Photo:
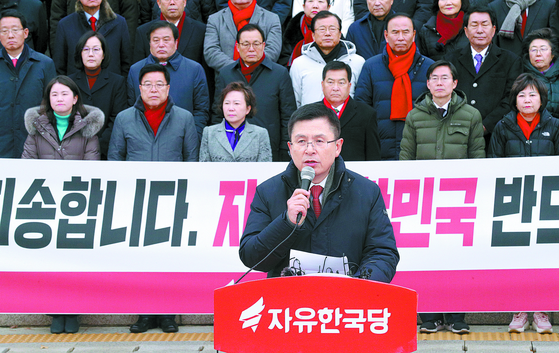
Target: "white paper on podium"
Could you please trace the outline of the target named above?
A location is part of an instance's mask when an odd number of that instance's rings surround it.
[[[304,274],[329,273],[347,275],[349,274],[349,267],[347,257],[337,257],[321,255],[292,249],[290,252],[290,267],[296,269],[296,271],[301,270]]]

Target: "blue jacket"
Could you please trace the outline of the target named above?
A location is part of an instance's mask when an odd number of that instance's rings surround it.
[[[107,69],[116,74],[125,76],[127,74],[131,64],[132,58],[131,44],[126,20],[121,16],[111,12],[107,15],[103,15],[105,12],[101,9],[101,14],[98,22],[98,32],[105,37],[111,58],[110,63]],[[74,54],[77,43],[81,36],[91,29],[87,21],[83,11],[78,11],[65,17],[59,22],[56,33],[56,44],[55,48],[50,48],[53,52],[53,59],[55,63],[58,74],[68,75],[78,71],[75,65]]]
[[[184,57],[177,51],[169,58],[166,66],[170,75],[170,90],[169,94],[173,99],[176,105],[187,110],[193,114],[198,134],[198,139],[201,140],[203,129],[208,124],[210,104],[208,87],[204,70],[200,64]],[[145,65],[158,63],[158,60],[150,54],[146,59],[141,60],[133,65],[130,70],[128,77],[128,103],[131,107],[140,95],[139,84],[139,75],[140,71]]]
[[[195,129],[193,118],[191,113],[175,105],[170,95],[165,110],[165,115],[155,135],[144,114],[145,108],[140,96],[134,106],[125,110],[117,115],[111,136],[108,154],[108,160],[125,161],[197,161],[199,152],[198,148],[199,142]]]
[[[370,14],[365,16],[351,24],[348,30],[346,40],[347,40],[355,44],[357,50],[357,54],[361,56],[366,60],[374,56],[382,53],[386,46],[386,41],[384,37],[376,38],[372,30],[372,25],[369,18],[374,17]]]
[[[24,115],[27,109],[41,104],[44,88],[56,74],[54,63],[50,58],[31,49],[26,44],[24,50],[28,50],[27,59],[22,63],[18,75],[16,72],[11,61],[7,62],[4,56],[4,47],[0,51],[0,79],[2,83],[0,87],[0,158],[20,158],[23,151],[23,146],[28,134],[24,124]]]
[[[335,171],[328,176],[333,178],[331,189],[325,199],[320,216],[317,220],[314,212],[310,211],[301,227],[265,261],[255,269],[268,273],[268,277],[277,277],[288,264],[291,249],[332,256],[346,256],[354,273],[359,273],[365,269],[372,270],[370,279],[389,283],[395,274],[399,258],[392,226],[388,217],[380,189],[376,184],[360,175],[346,169],[342,157],[337,157],[335,163]],[[258,186],[251,205],[251,209],[241,241],[239,251],[242,262],[248,267],[254,266],[291,233],[294,226],[287,217],[287,202],[296,188],[300,188],[299,172],[292,161],[284,172],[275,176]]]
[[[405,121],[390,121],[392,88],[394,82],[394,78],[388,67],[389,60],[387,51],[385,47],[382,54],[377,55],[367,60],[364,65],[359,78],[355,93],[355,99],[370,105],[377,110],[378,129],[381,142],[381,159],[386,160],[398,160],[400,152],[400,144],[405,123]],[[412,102],[415,102],[418,97],[423,93],[427,91],[426,80],[427,82],[427,70],[433,61],[416,51],[413,62],[408,72],[412,87]]]

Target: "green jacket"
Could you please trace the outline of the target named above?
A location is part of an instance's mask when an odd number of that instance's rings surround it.
[[[526,56],[524,59],[524,72],[532,73],[545,82],[548,90],[548,102],[546,108],[554,117],[559,118],[559,62],[555,62],[555,64],[549,68],[549,70],[543,74],[530,63],[529,59]]]
[[[426,92],[417,98],[415,106],[407,115],[401,144],[400,160],[431,159],[452,159],[485,158],[485,142],[481,115],[478,110],[466,103],[466,97],[463,92],[455,90],[452,95],[448,111],[445,117],[442,117],[433,102],[431,92]]]

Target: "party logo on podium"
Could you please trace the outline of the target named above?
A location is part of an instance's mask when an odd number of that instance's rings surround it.
[[[263,303],[263,296],[257,302],[248,308],[243,311],[240,316],[239,321],[243,321],[242,329],[249,327],[255,332],[262,316],[261,313],[265,307]]]

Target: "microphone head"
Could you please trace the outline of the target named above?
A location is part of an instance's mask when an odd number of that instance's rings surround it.
[[[302,169],[301,174],[301,179],[304,180],[308,180],[312,182],[315,176],[315,171],[312,167],[308,166],[306,166]]]

